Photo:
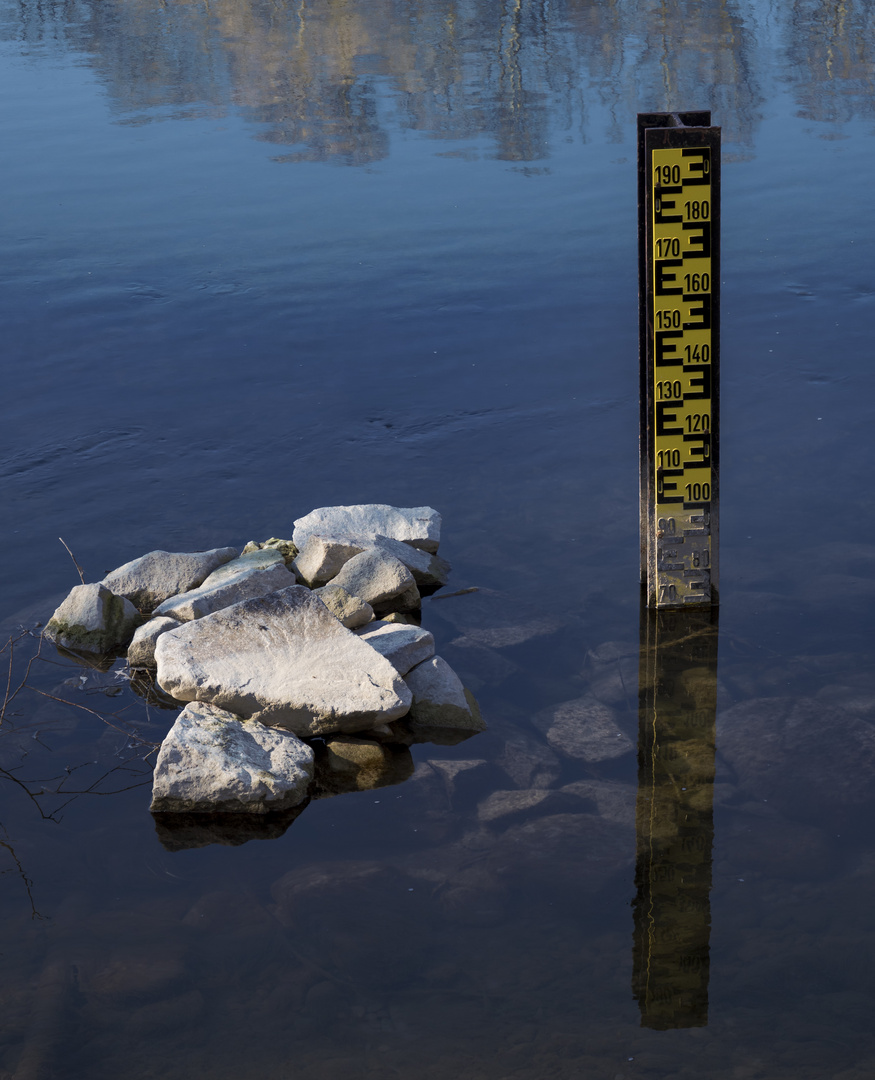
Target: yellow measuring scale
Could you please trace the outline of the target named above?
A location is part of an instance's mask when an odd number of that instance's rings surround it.
[[[642,381],[642,570],[651,607],[710,605],[716,603],[717,525],[717,413],[718,307],[719,129],[673,124],[644,132],[645,212],[642,251],[642,337],[644,373]]]

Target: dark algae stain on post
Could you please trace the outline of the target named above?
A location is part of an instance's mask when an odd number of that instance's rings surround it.
[[[871,226],[873,13],[864,0],[643,2],[428,0],[185,3],[0,0],[5,165],[0,173],[3,348],[0,801],[0,1078],[294,1077],[309,1080],[420,1076],[434,1080],[868,1080],[875,1072],[872,1014],[875,740]],[[293,522],[316,506],[439,507],[451,577],[421,604],[421,624],[481,710],[485,729],[465,741],[381,742],[353,733],[316,738],[310,801],[266,813],[149,814],[155,755],[181,708],[151,677],[129,672],[122,657],[60,653],[40,632],[71,590],[151,551],[190,553],[291,535]],[[720,616],[640,612],[637,461],[636,114],[707,110],[722,131]]]

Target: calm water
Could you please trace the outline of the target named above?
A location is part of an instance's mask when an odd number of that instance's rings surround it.
[[[2,923],[0,1078],[408,1078],[628,1080],[866,1080],[875,1074],[872,811],[875,807],[874,549],[871,180],[875,166],[875,9],[865,0],[600,2],[579,0],[221,0],[207,4],[150,0],[0,0],[3,388],[2,640],[46,618],[79,576],[57,537],[64,537],[90,580],[152,548],[183,551],[291,534],[293,520],[317,506],[372,501],[439,508],[454,587],[481,591],[424,605],[424,623],[480,701],[490,732],[455,747],[413,746],[416,774],[404,784],[312,802],[292,825],[258,837],[155,832],[144,742],[161,740],[175,714],[144,703],[119,677],[84,671],[44,649],[0,728],[0,916]],[[635,112],[708,107],[724,132],[721,626],[703,629],[698,659],[677,653],[677,629],[638,624]],[[609,704],[632,749],[597,765],[553,751],[542,719],[560,704],[590,694]],[[660,757],[637,715],[639,641],[664,640],[656,705],[674,756]],[[490,817],[499,791],[529,792],[529,808]],[[37,642],[21,638],[8,671],[13,691]],[[694,733],[683,727],[695,704],[712,719]]]

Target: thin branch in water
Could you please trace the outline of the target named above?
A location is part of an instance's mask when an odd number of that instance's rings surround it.
[[[14,774],[15,770],[0,769],[0,775],[16,784],[33,803],[43,820],[61,823],[63,810],[81,795],[101,795],[110,796],[148,785],[152,782],[151,772],[145,777],[140,768],[130,766],[133,757],[111,768],[103,770],[98,777],[79,790],[65,786],[72,779],[72,773],[98,763],[86,762],[73,767],[65,767],[64,775],[43,779],[24,779]],[[134,782],[108,790],[99,790],[102,783],[115,774],[125,774],[134,778]],[[65,799],[48,814],[39,801],[53,798]]]
[[[2,708],[0,708],[0,723],[2,723],[7,705],[9,701],[12,677],[14,649],[14,640],[10,637],[8,644],[9,648],[9,664],[6,689]]]
[[[36,908],[32,891],[33,882],[26,874],[20,861],[15,852],[13,847],[7,842],[0,840],[0,846],[8,851],[16,865],[18,873],[24,885],[31,907],[31,918],[43,920],[46,917],[39,913]]]
[[[3,720],[5,715],[6,708],[21,686],[19,686],[15,692],[11,693],[11,685],[13,668],[14,650],[15,645],[24,637],[30,636],[30,630],[23,630],[15,637],[10,636],[0,653],[5,652],[8,647],[9,651],[9,665],[7,677],[7,683],[3,703],[0,707],[0,724]]]
[[[4,769],[0,769],[0,775],[11,781],[19,787],[28,797],[36,807],[38,812],[43,820],[49,820],[57,822],[54,813],[46,814],[38,801],[38,796],[28,788],[27,784],[14,775],[11,770]]]
[[[0,711],[0,722],[4,718],[6,708],[15,698],[18,694],[27,684],[32,666],[37,659],[43,659],[40,654],[44,638],[40,637],[36,653],[29,659],[24,676],[21,681],[12,694],[7,696]],[[34,689],[31,686],[27,689]]]
[[[151,775],[144,777],[125,787],[114,788],[108,791],[99,791],[96,786],[117,770],[109,770],[100,777],[91,785],[83,789],[75,790],[60,788],[53,794],[75,797],[88,794],[109,796],[137,789],[152,784],[153,780]],[[64,802],[63,806],[53,812],[57,813],[68,804]]]
[[[448,593],[437,595],[432,598],[434,600],[440,600],[475,593],[480,591],[480,587],[474,586],[464,588]]]
[[[85,585],[85,579],[83,571],[69,547],[61,536],[58,538],[69,554],[77,570],[82,584]]]
[[[28,687],[34,692],[50,699],[72,707],[80,709],[100,719],[106,724],[114,730],[151,748],[157,748],[158,744],[146,739],[112,723],[107,717],[102,714],[79,703],[69,701],[33,687]]]

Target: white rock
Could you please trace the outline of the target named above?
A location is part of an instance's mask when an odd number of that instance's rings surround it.
[[[208,704],[194,703],[187,705],[162,743],[155,767],[151,808],[152,812],[238,812],[263,813],[291,808],[303,801],[313,774],[313,751],[292,733],[275,730]]]
[[[398,508],[382,504],[361,504],[357,505],[319,508],[295,522],[293,541],[302,550],[308,537],[314,534],[337,538],[345,537],[356,542],[362,539],[374,540],[377,536],[385,536],[433,553],[437,551],[440,539],[441,516],[430,507]]]
[[[486,727],[472,698],[465,691],[457,675],[443,659],[436,656],[418,665],[406,675],[405,681],[413,696],[408,721],[412,729],[448,728],[474,732],[484,731]]]
[[[71,650],[98,653],[109,652],[128,644],[141,620],[139,613],[130,601],[113,593],[99,582],[75,586],[50,619],[44,631],[45,636],[60,646]]]
[[[417,586],[432,591],[447,583],[451,568],[449,563],[439,556],[406,543],[387,536],[363,537],[354,541],[345,537],[327,537],[313,534],[309,537],[304,549],[295,561],[295,568],[301,579],[311,586],[329,581],[339,573],[343,565],[354,556],[366,550],[376,550],[399,561],[410,570]]]
[[[158,549],[125,564],[113,571],[104,578],[102,584],[116,595],[125,597],[142,610],[149,611],[168,598],[197,587],[210,573],[221,565],[237,557],[239,553],[236,548],[227,547],[192,553],[171,553]]]
[[[418,587],[425,588],[442,586],[447,583],[451,567],[446,560],[431,552],[393,538],[384,536],[376,536],[372,545],[375,549],[395,557],[410,570]]]
[[[348,629],[356,629],[366,625],[374,619],[373,608],[358,597],[350,595],[343,587],[332,584],[316,589],[313,594],[320,598],[332,614]]]
[[[561,753],[593,763],[618,757],[633,750],[633,742],[618,728],[615,711],[590,694],[583,697],[562,703],[540,713],[533,718],[534,725],[546,735],[548,743]]]
[[[418,606],[419,595],[411,572],[397,559],[374,550],[369,550],[355,556],[344,565],[332,583],[343,588],[352,595],[357,596],[375,608],[395,602],[401,602],[405,607]]]
[[[294,561],[293,565],[296,573],[302,581],[312,588],[326,583],[336,576],[347,561],[364,550],[364,546],[341,539],[334,539],[314,534],[309,536],[303,548]]]
[[[420,627],[396,623],[377,621],[358,631],[357,635],[369,644],[390,661],[400,674],[404,675],[415,666],[435,655],[434,635]]]
[[[243,569],[212,584],[209,579],[198,588],[169,599],[155,609],[155,615],[167,615],[182,621],[196,620],[245,600],[268,595],[295,584],[295,577],[285,566],[280,555],[279,562],[275,561],[266,568]]]
[[[181,701],[208,701],[239,714],[307,736],[336,732],[353,733],[400,717],[408,711],[412,696],[393,666],[374,649],[340,624],[318,597],[302,586],[293,586],[268,596],[243,602],[163,634],[156,645],[157,680],[162,689]]]
[[[151,619],[137,629],[129,647],[127,655],[128,663],[131,668],[155,668],[155,646],[160,635],[169,630],[175,629],[180,625],[178,620],[164,616],[159,616]]]

